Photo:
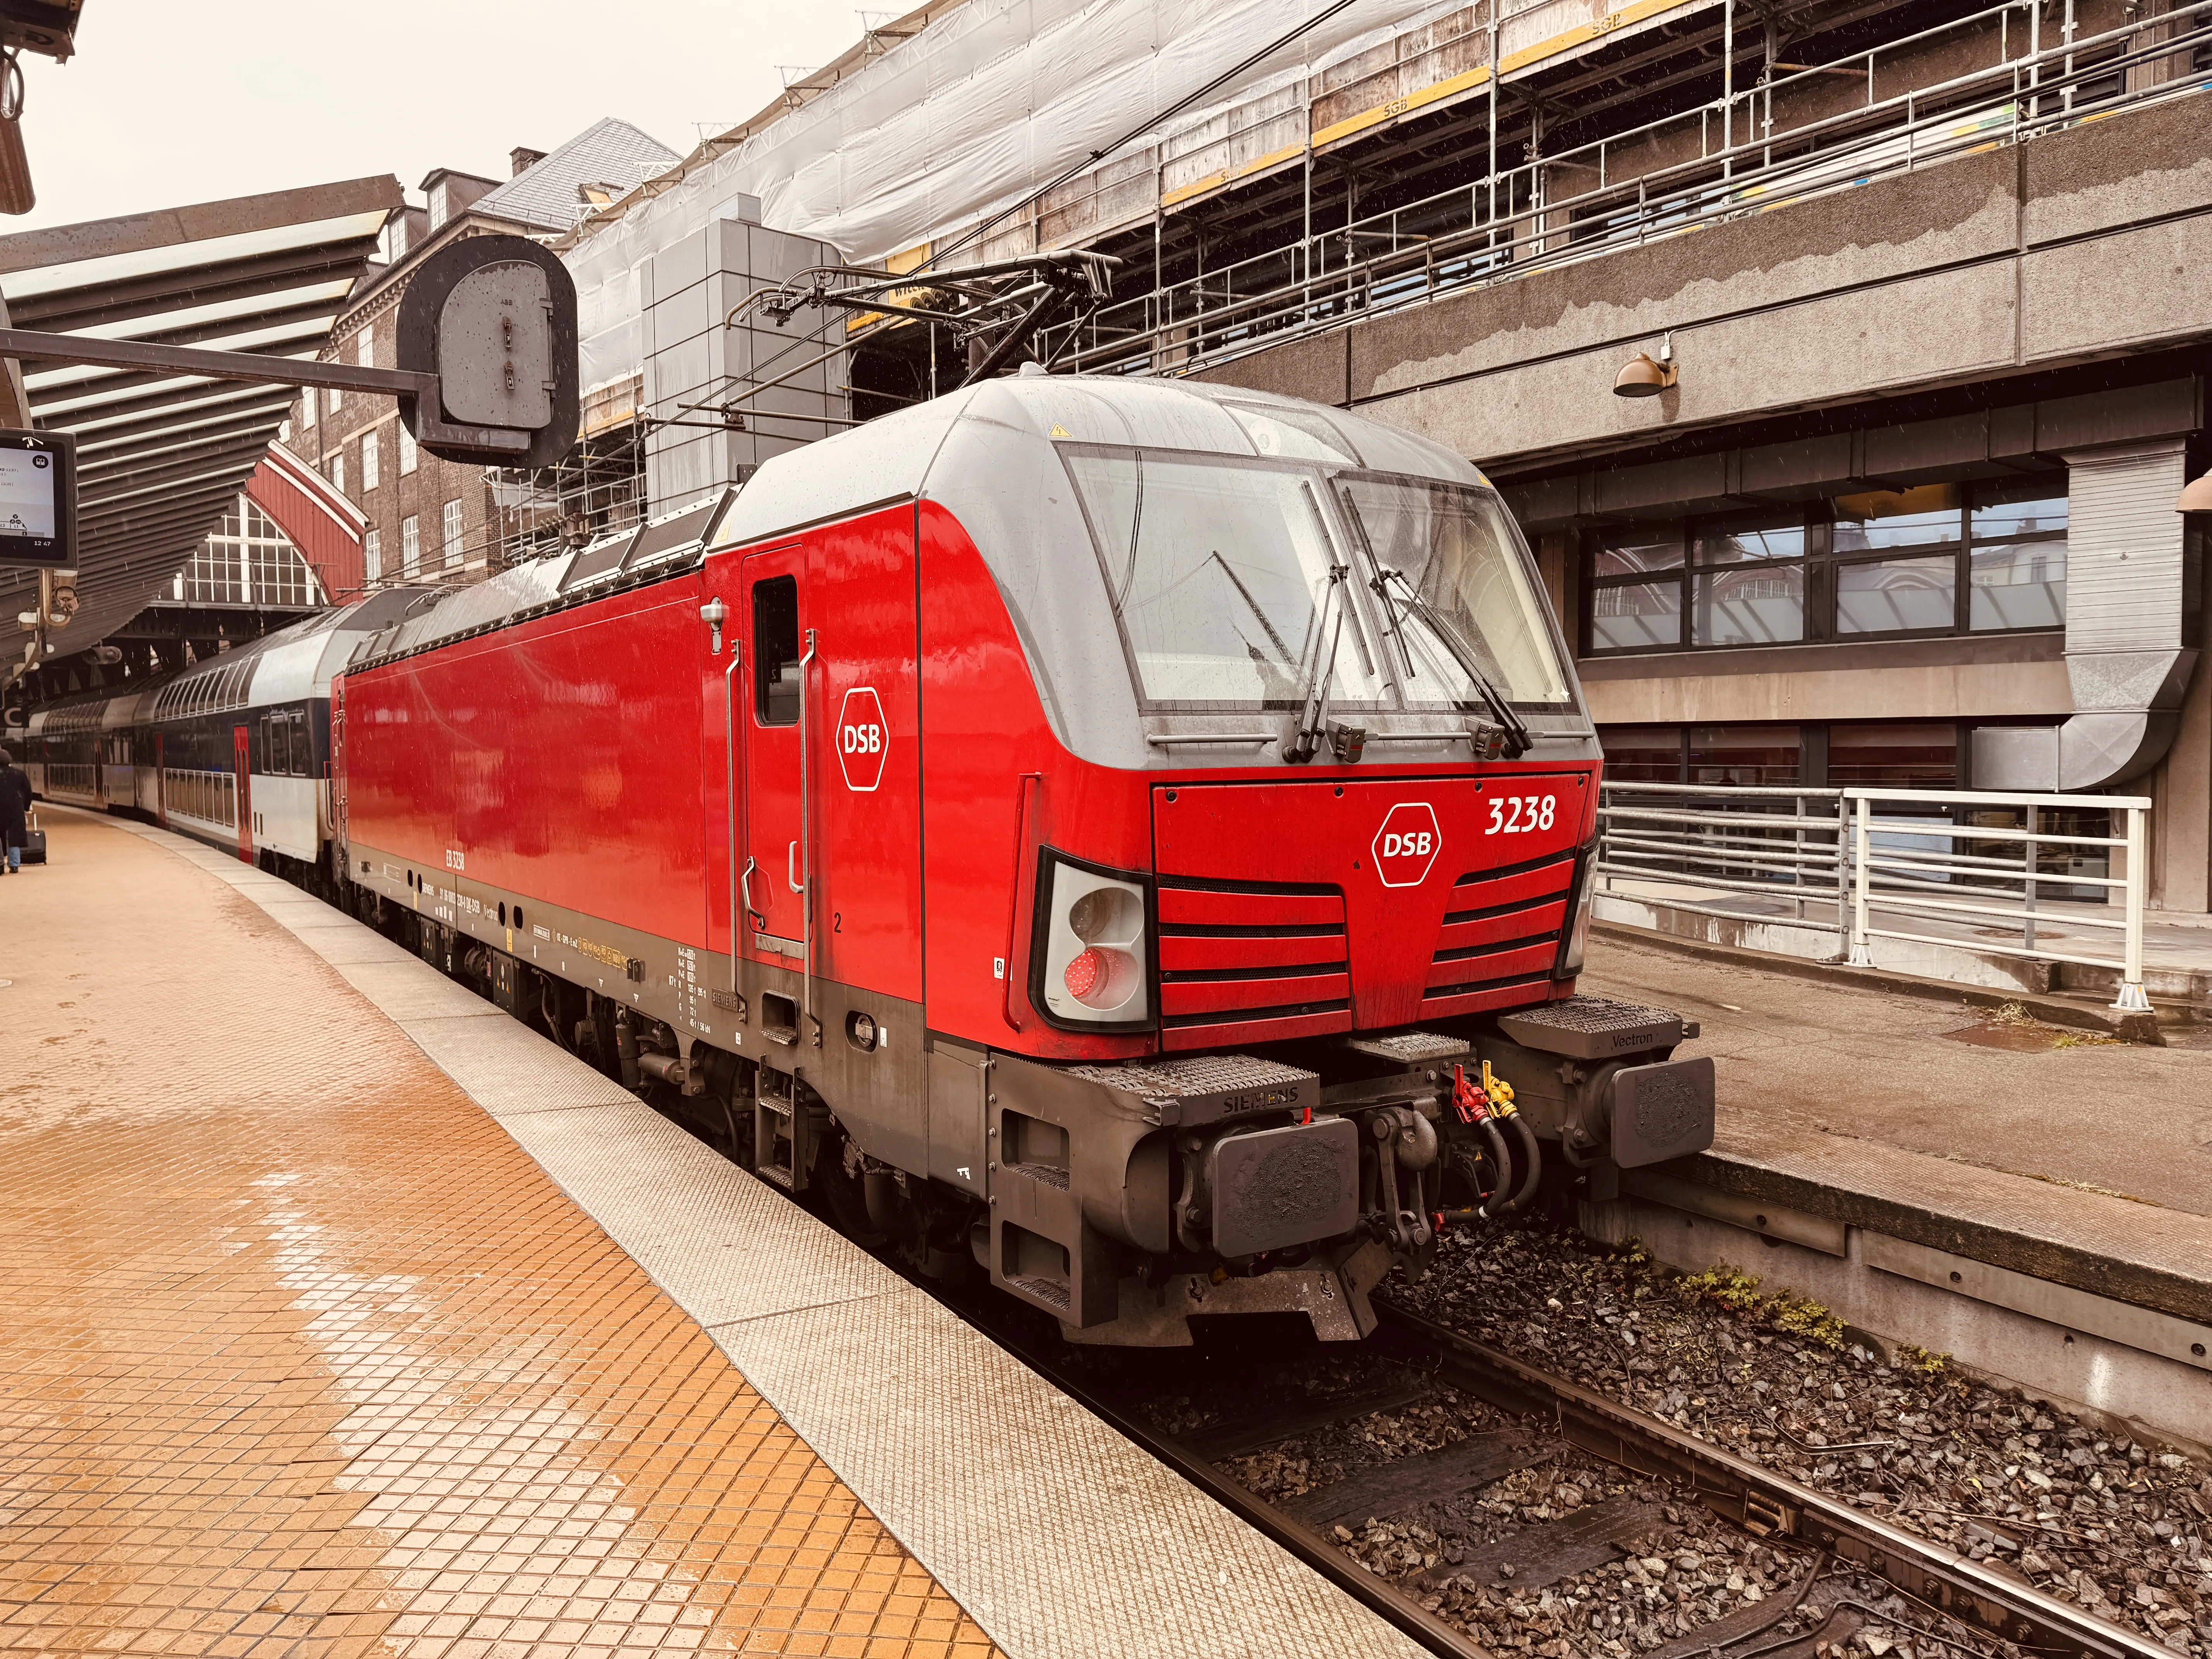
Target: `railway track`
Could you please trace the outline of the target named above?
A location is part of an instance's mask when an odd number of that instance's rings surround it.
[[[1627,1555],[1630,1541],[1670,1531],[1659,1506],[1631,1495],[1606,1498],[1395,1581],[1347,1559],[1342,1523],[1410,1512],[1423,1504],[1472,1492],[1571,1449],[1668,1489],[1674,1504],[1693,1503],[1771,1547],[1802,1555],[1808,1563],[1790,1589],[1701,1625],[1693,1633],[1649,1651],[1648,1659],[1781,1659],[1841,1644],[1863,1625],[1991,1658],[2008,1652],[2100,1659],[2172,1659],[2166,1648],[2037,1589],[2014,1575],[1893,1527],[1844,1501],[1740,1459],[1715,1445],[1413,1314],[1377,1301],[1384,1316],[1382,1350],[1443,1385],[1509,1413],[1513,1426],[1364,1468],[1293,1499],[1270,1502],[1218,1467],[1224,1461],[1310,1431],[1405,1404],[1420,1393],[1402,1380],[1333,1404],[1178,1436],[1161,1431],[1117,1390],[1090,1379],[1049,1337],[991,1333],[1162,1461],[1434,1652],[1457,1659],[1492,1650],[1425,1605],[1438,1587],[1455,1581],[1534,1590]]]

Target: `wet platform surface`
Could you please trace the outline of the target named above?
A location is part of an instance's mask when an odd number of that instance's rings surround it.
[[[155,847],[48,812],[55,862],[0,886],[11,1063],[0,1090],[0,1644],[13,1651],[289,1655],[743,1652],[985,1656],[994,1650],[979,1628],[762,1399],[710,1340],[465,1093],[262,911]]]
[[[0,1649],[11,1653],[476,1656],[752,1653],[859,1655],[1413,1655],[1409,1641],[1166,1471],[913,1287],[602,1078],[381,938],[271,877],[160,831],[47,809],[52,863],[0,883]]]

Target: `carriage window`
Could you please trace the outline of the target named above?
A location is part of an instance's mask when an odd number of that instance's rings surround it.
[[[289,757],[291,775],[304,777],[313,775],[312,750],[305,712],[295,710],[289,714],[287,721],[290,737]]]
[[[1314,480],[1293,472],[1139,454],[1070,453],[1066,459],[1097,538],[1109,592],[1147,698],[1164,702],[1298,707],[1323,663],[1333,659],[1332,701],[1375,704],[1386,696],[1376,652],[1366,637],[1346,580],[1323,638],[1332,572],[1344,562],[1324,519]]]
[[[800,675],[796,577],[786,575],[757,581],[753,587],[754,672],[757,720],[763,726],[795,726],[799,717]]]

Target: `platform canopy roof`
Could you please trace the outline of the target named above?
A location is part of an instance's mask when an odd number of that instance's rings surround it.
[[[368,268],[388,213],[404,200],[398,179],[386,175],[0,236],[0,292],[9,327],[312,359],[323,349],[353,287]],[[0,386],[0,425],[24,423],[76,433],[79,441],[78,615],[52,637],[59,655],[87,649],[130,619],[167,586],[248,478],[300,394],[285,386],[27,360]],[[0,567],[0,617],[30,609],[37,572]]]

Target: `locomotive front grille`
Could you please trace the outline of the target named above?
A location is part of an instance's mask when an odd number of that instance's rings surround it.
[[[1576,865],[1572,848],[1516,866],[1463,875],[1455,884],[1430,967],[1421,1006],[1423,1018],[1467,1012],[1527,1000],[1528,989],[1547,984],[1558,955]]]
[[[1158,889],[1162,1040],[1164,1049],[1189,1049],[1340,1032],[1352,1029],[1345,900],[1336,886],[1224,883],[1164,875]]]

